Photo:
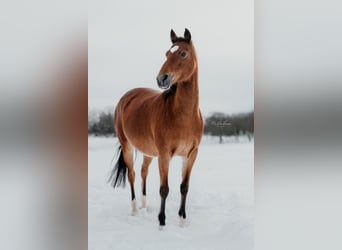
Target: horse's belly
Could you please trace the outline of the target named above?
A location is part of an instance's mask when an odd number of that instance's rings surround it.
[[[180,141],[175,148],[174,155],[176,155],[186,157],[196,148],[198,147],[198,143],[195,141],[188,142]]]
[[[149,156],[154,157],[158,155],[158,152],[154,142],[153,142],[152,138],[149,138],[149,136],[138,135],[130,136],[128,134],[127,138],[131,145],[136,149],[145,155]]]

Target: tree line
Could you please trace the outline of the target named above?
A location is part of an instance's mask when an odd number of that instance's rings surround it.
[[[205,118],[204,134],[214,136],[218,136],[221,144],[223,141],[223,136],[235,136],[246,135],[250,141],[254,134],[254,111],[250,112],[230,115],[216,112],[212,114]]]
[[[223,140],[223,136],[233,136],[246,135],[250,140],[254,133],[254,111],[250,111],[252,112],[235,114],[231,115],[223,113],[216,112],[211,114],[203,120],[205,120],[204,135],[218,136],[221,144]],[[88,118],[88,134],[98,136],[116,136],[114,128],[114,118],[113,113],[109,112],[101,112],[97,120],[92,120]]]
[[[90,135],[101,136],[99,135],[106,136],[116,136],[115,130],[114,127],[114,117],[112,113],[106,112],[101,112],[97,121],[91,120],[90,120],[88,115],[88,134]]]

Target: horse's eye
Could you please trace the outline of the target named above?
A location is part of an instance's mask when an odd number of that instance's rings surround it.
[[[183,59],[184,58],[188,55],[187,54],[184,50],[183,53],[182,51],[180,55]]]

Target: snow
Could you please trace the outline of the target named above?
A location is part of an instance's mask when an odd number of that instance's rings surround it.
[[[114,161],[112,162],[117,144],[116,138],[103,138],[89,137],[88,144],[89,189],[88,200],[88,246],[90,250],[120,249],[121,250],[130,249],[153,250],[174,249],[201,250],[222,249],[247,250],[253,248],[253,188],[254,174],[253,170],[254,158],[254,143],[245,139],[239,140],[218,144],[218,137],[204,137],[200,147],[198,157],[192,172],[186,207],[187,217],[186,222],[181,222],[178,216],[178,211],[180,203],[181,159],[176,157],[171,161],[169,171],[169,185],[170,191],[166,203],[166,226],[160,230],[157,216],[159,211],[160,202],[159,189],[159,174],[156,158],[152,161],[147,179],[147,193],[146,198],[147,208],[141,208],[142,202],[140,170],[143,156],[138,152],[135,165],[135,189],[137,197],[138,215],[131,216],[131,205],[129,184],[124,188],[113,189],[106,181]]]

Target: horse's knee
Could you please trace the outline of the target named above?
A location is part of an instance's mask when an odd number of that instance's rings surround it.
[[[160,196],[165,199],[168,195],[169,191],[169,187],[167,186],[161,186],[160,189]]]

